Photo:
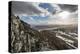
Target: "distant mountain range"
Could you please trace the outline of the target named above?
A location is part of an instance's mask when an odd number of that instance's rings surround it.
[[[56,50],[70,49],[74,49],[73,48],[66,44],[65,41],[61,40],[61,39],[56,37],[56,33],[54,31],[53,33],[47,30],[40,31],[40,32],[32,28],[31,27],[29,24],[24,22],[25,21],[19,20],[21,19],[17,16],[13,16],[15,15],[11,16],[11,22],[10,20],[11,27],[10,31],[11,30],[10,34],[11,33],[10,37],[9,35],[10,39],[8,39],[12,41],[9,41],[10,45],[9,43],[10,48],[9,46],[9,52],[13,53],[26,52],[43,51]],[[38,27],[37,25],[35,28]],[[39,27],[41,28],[40,25]],[[47,26],[42,26],[45,27]],[[49,25],[48,27],[50,27]]]

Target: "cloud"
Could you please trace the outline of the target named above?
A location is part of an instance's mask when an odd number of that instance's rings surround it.
[[[62,10],[73,12],[77,10],[78,9],[78,5],[74,5],[64,4],[58,4]]]
[[[46,25],[44,24],[61,24],[64,23],[64,24],[68,23],[66,24],[71,23],[76,23],[76,21],[77,23],[78,13],[77,9],[78,11],[78,6],[76,5],[70,5],[64,4],[60,4],[46,3],[39,3],[35,2],[37,3],[28,2],[30,3],[26,2],[14,2],[16,1],[12,2],[12,13],[16,15],[19,15],[20,19],[30,24],[34,24],[38,25],[42,24]],[[63,12],[66,11],[70,12],[70,15],[69,15],[67,20],[64,20],[58,15]]]
[[[75,12],[69,12],[69,14],[68,15],[66,15],[66,18],[64,18],[65,14],[62,14],[62,13],[65,12],[65,11],[56,14],[54,16],[50,16],[48,20],[48,24],[77,24],[78,23],[78,11],[75,11]],[[64,15],[61,17],[58,15],[61,14]],[[67,12],[67,11],[66,11]]]
[[[51,3],[40,3],[39,6],[40,7],[44,9],[51,14],[54,14],[61,11],[61,7],[60,9],[59,5]]]
[[[12,13],[15,14],[19,15],[20,14],[25,14],[29,15],[36,14],[40,14],[41,12],[41,11],[37,9],[37,8],[32,5],[32,3],[24,2],[13,1],[12,4]]]
[[[57,10],[58,12],[53,15],[50,16],[48,20],[48,24],[77,24],[78,22],[78,6],[76,5],[66,5],[62,4],[60,5],[56,5],[50,4],[53,6],[58,8],[55,8],[59,10]],[[59,15],[60,14],[63,12],[66,12],[64,11],[69,12],[69,16],[68,14],[67,18],[62,19]],[[63,13],[64,16],[63,17],[66,15],[64,14]]]

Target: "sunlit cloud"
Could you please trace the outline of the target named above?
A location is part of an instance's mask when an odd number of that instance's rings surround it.
[[[58,14],[61,18],[61,19],[65,19],[69,17],[70,13],[71,12],[65,11],[62,12]]]
[[[11,3],[13,4],[12,9],[12,11],[15,11],[13,13],[17,16],[19,16],[21,20],[25,21],[25,22],[30,24],[33,25],[31,24],[40,25],[51,24],[55,25],[53,24],[77,24],[78,17],[78,13],[77,8],[78,10],[77,5],[73,5],[61,4],[45,3],[36,3],[38,2],[34,3],[30,2],[31,3],[25,2],[18,2],[20,3],[16,2]]]

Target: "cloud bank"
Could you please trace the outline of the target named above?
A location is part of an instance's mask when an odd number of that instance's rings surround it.
[[[38,25],[53,24],[77,24],[78,16],[78,5],[72,5],[64,4],[60,4],[46,3],[40,3],[26,2],[18,2],[14,1],[13,3],[12,1],[12,12],[14,15],[18,15],[20,18],[22,20],[32,25]],[[69,13],[67,13],[64,12],[68,12]],[[64,14],[62,13],[66,13],[65,14]],[[60,15],[61,13],[61,17]]]

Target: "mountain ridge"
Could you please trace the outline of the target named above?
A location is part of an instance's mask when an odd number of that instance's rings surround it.
[[[43,51],[58,50],[70,49],[74,49],[74,45],[72,48],[71,46],[73,45],[70,46],[64,41],[62,39],[58,38],[60,34],[61,33],[56,33],[59,31],[55,32],[51,32],[50,30],[45,30],[39,31],[32,28],[31,27],[29,24],[23,21],[17,16],[12,15],[11,18],[11,22],[10,20],[11,28],[10,26],[11,30],[10,34],[11,33],[9,40],[10,38],[9,44],[10,42],[9,52],[13,53],[28,52]],[[78,45],[76,44],[75,44],[76,46]],[[55,36],[58,35],[57,37]]]

